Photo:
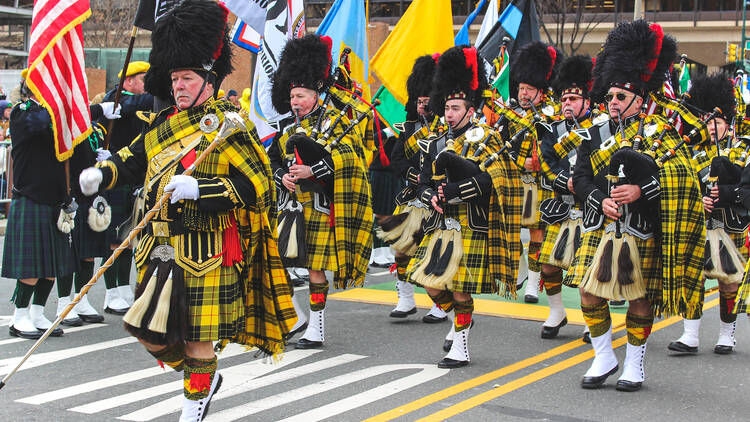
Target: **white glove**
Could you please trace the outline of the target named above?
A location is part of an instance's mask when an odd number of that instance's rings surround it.
[[[102,109],[103,113],[106,118],[111,120],[120,118],[121,105],[118,104],[116,110],[114,106],[114,102],[101,102],[100,105]]]
[[[182,175],[175,175],[165,187],[165,191],[172,191],[170,202],[173,204],[184,199],[197,200],[199,196],[198,180],[190,176]]]
[[[101,148],[96,149],[97,155],[97,159],[96,157],[97,162],[105,161],[109,159],[112,155],[112,154],[109,150]]]
[[[97,168],[90,167],[82,171],[79,177],[79,182],[82,193],[87,196],[90,196],[97,192],[101,183],[103,179],[103,175],[101,170]]]

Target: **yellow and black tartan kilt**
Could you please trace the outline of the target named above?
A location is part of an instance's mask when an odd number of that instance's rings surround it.
[[[746,266],[744,275],[738,293],[736,300],[734,312],[738,314],[741,313],[747,313],[748,306],[747,302],[750,297],[750,281],[748,275],[748,266]],[[747,258],[749,253],[746,244],[746,233],[728,233],[728,234],[735,244],[743,257]],[[750,261],[748,261],[749,265]]]
[[[485,294],[497,292],[495,281],[490,279],[489,272],[488,245],[488,237],[487,233],[476,231],[469,228],[467,224],[467,209],[465,204],[449,205],[444,208],[446,218],[454,218],[461,223],[461,237],[464,251],[458,269],[448,290],[458,292],[470,294]],[[413,284],[419,284],[413,281],[413,272],[419,263],[425,256],[425,251],[430,239],[436,231],[433,231],[425,236],[410,262],[407,271],[407,280]]]
[[[541,172],[537,172],[536,176],[537,196],[537,221],[534,223],[521,226],[530,230],[545,230],[548,225],[540,220],[541,215],[539,211],[539,207],[542,202],[543,201],[550,198],[554,198],[555,194],[554,191],[542,188],[541,183],[541,178],[544,177]],[[521,204],[522,208],[523,209],[524,204]]]
[[[646,284],[646,297],[653,305],[661,303],[662,293],[661,258],[661,253],[654,238],[645,240],[633,237],[638,248],[643,279]],[[595,254],[604,233],[604,229],[599,229],[582,234],[581,245],[574,258],[570,268],[566,274],[562,284],[571,287],[578,287],[582,281],[586,272],[593,264]],[[605,220],[605,225],[612,220]],[[607,298],[608,299],[619,300],[618,298]]]
[[[187,341],[213,341],[232,338],[244,329],[244,311],[243,292],[244,286],[239,273],[235,267],[220,266],[203,276],[197,277],[185,270],[186,295],[188,302],[188,330]]]
[[[328,270],[335,271],[337,266],[334,238],[334,231],[330,224],[330,219],[328,215],[315,209],[313,205],[313,193],[298,193],[298,200],[302,203],[304,212],[305,224],[305,233],[307,249],[307,259],[306,268],[310,270]]]

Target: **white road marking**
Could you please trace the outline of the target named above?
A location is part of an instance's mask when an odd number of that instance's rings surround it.
[[[252,363],[239,365],[220,371],[224,377],[221,389],[211,402],[243,393],[319,371],[366,358],[365,356],[345,354],[273,374],[260,378],[257,369],[253,367]],[[117,419],[133,421],[148,421],[181,410],[183,397],[179,395],[135,412],[120,417]],[[285,356],[282,363],[290,357]],[[278,369],[277,365],[271,369]]]
[[[107,324],[87,324],[82,326],[76,327],[62,327],[65,335],[76,332],[96,328],[107,327]],[[32,342],[36,340],[32,340],[23,338],[10,338],[12,339],[0,340],[0,346],[20,342]],[[55,342],[55,339],[53,338],[45,341]]]
[[[318,421],[336,416],[343,413],[382,399],[405,390],[440,377],[447,374],[450,370],[437,368],[435,364],[425,365],[406,365],[385,365],[392,368],[391,371],[399,369],[422,369],[420,372],[406,377],[398,379],[363,392],[285,419],[280,422],[303,422]]]
[[[368,275],[375,276],[381,276],[390,274],[392,273],[388,270],[384,271],[375,273],[371,273]]]
[[[35,405],[39,405],[58,400],[70,397],[84,394],[114,386],[144,379],[155,376],[171,373],[173,371],[168,367],[162,368],[155,364],[155,366],[144,369],[83,383],[36,395],[23,398],[16,400],[18,402]],[[252,351],[248,352],[244,347],[236,344],[229,344],[222,353],[218,355],[218,359],[222,359],[235,356],[244,353],[253,353]]]
[[[126,337],[118,339],[77,347],[50,352],[32,354],[29,358],[19,369],[19,371],[24,370],[70,358],[79,357],[84,354],[137,342],[134,337]],[[0,374],[5,375],[21,361],[22,357],[14,357],[0,360]]]
[[[207,418],[206,422],[221,422],[237,420],[269,409],[287,404],[354,383],[368,378],[403,369],[422,369],[422,373],[429,368],[434,368],[434,365],[418,365],[399,364],[395,365],[384,365],[367,368],[331,378],[324,379],[319,382],[255,401],[219,412],[210,414]],[[430,372],[436,376],[443,375],[443,373]],[[350,407],[353,403],[345,403]],[[364,401],[364,397],[359,399]]]

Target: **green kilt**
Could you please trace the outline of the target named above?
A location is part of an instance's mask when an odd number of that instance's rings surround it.
[[[129,233],[118,233],[117,228],[126,220],[131,217],[135,198],[133,195],[133,186],[127,185],[122,186],[118,186],[110,190],[106,191],[103,195],[111,207],[112,219],[109,228],[105,231],[106,241],[109,245],[116,244],[120,244]]]
[[[22,196],[12,199],[5,236],[2,264],[2,277],[11,279],[50,278],[72,274],[75,269],[75,261],[68,235],[59,231],[56,224],[60,208],[37,203],[30,199]]]
[[[335,271],[337,268],[337,260],[336,256],[334,231],[330,224],[330,216],[315,209],[313,205],[313,193],[298,193],[298,199],[303,206],[305,222],[305,232],[307,251],[307,263],[305,268],[309,270],[317,270],[322,271],[326,270]]]
[[[461,238],[464,252],[457,271],[453,278],[452,284],[448,286],[448,290],[456,292],[471,294],[488,294],[497,292],[497,286],[495,281],[490,279],[488,250],[488,234],[470,229],[467,224],[468,218],[466,204],[446,204],[444,209],[446,218],[453,218],[461,222]],[[414,284],[419,284],[413,281],[413,273],[419,263],[425,256],[425,252],[430,239],[437,231],[433,231],[425,236],[410,262],[407,272],[407,280]]]
[[[390,215],[394,212],[396,195],[403,189],[405,184],[403,179],[395,176],[392,172],[385,170],[370,170],[370,180],[372,196],[372,203],[373,213],[377,215]]]
[[[646,285],[646,298],[651,302],[652,306],[660,304],[662,299],[661,253],[654,237],[646,240],[634,237],[638,249],[643,279]],[[582,233],[581,245],[574,258],[572,264],[563,281],[564,285],[571,287],[578,287],[582,281],[586,272],[593,264],[594,257],[604,234],[604,228]],[[604,226],[612,221],[605,218]],[[605,298],[619,300],[619,298]]]
[[[96,232],[91,229],[87,221],[90,208],[95,196],[81,198],[79,202],[79,207],[75,217],[75,227],[71,233],[74,251],[76,260],[80,260],[88,258],[108,257],[112,253],[107,242],[106,231],[102,232]]]

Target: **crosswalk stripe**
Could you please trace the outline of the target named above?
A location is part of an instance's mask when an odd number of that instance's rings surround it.
[[[29,358],[19,369],[19,371],[30,369],[35,367],[52,363],[69,358],[78,357],[84,354],[133,343],[137,341],[133,336],[77,347],[50,352],[33,354]],[[14,357],[0,360],[0,374],[5,375],[21,361],[22,357]]]
[[[107,324],[88,324],[81,326],[77,327],[63,328],[65,335],[76,332],[83,331],[95,328],[107,327]],[[25,342],[36,341],[23,338],[10,338],[12,339],[0,340],[0,346],[11,344],[19,342]],[[47,341],[55,342],[54,338]]]
[[[88,393],[106,388],[156,376],[171,372],[170,367],[165,369],[155,365],[155,366],[144,369],[71,386],[40,394],[23,398],[16,400],[18,402],[35,405],[39,405],[50,402]],[[241,354],[247,352],[245,348],[236,344],[229,344],[222,353],[218,355],[218,359],[223,359]]]
[[[324,382],[315,383],[281,393],[276,395],[251,402],[219,412],[210,414],[207,418],[205,422],[222,422],[231,421],[246,417],[276,407],[280,406],[300,400],[369,378],[402,369],[408,369],[419,365],[382,365],[363,369],[331,378],[327,378]]]
[[[392,381],[361,393],[351,396],[323,406],[317,407],[309,411],[284,419],[279,422],[305,422],[318,421],[336,416],[346,412],[390,396],[418,385],[440,377],[447,374],[450,370],[437,368],[434,364],[424,365],[405,364],[403,365],[388,365],[392,367],[399,366],[403,368],[395,368],[391,370],[402,369],[421,369],[418,373]]]
[[[92,414],[144,400],[152,399],[154,397],[178,391],[183,389],[184,382],[182,379],[170,382],[148,388],[142,389],[121,395],[100,400],[68,409],[68,410],[80,413]],[[294,350],[284,355],[284,359],[276,365],[272,365],[264,363],[260,360],[256,360],[242,365],[249,366],[247,373],[257,376],[273,371],[299,360],[319,352],[319,350]],[[177,407],[181,407],[181,403]]]
[[[283,371],[260,378],[259,374],[253,370],[251,363],[234,366],[220,371],[224,377],[222,388],[212,401],[219,400],[258,389],[273,384],[278,383],[319,371],[366,358],[366,356],[348,354],[344,354]],[[182,406],[182,394],[148,407],[120,417],[117,419],[133,421],[148,421],[180,410]],[[289,356],[285,355],[282,363],[288,360]],[[278,369],[277,365],[272,369]]]

